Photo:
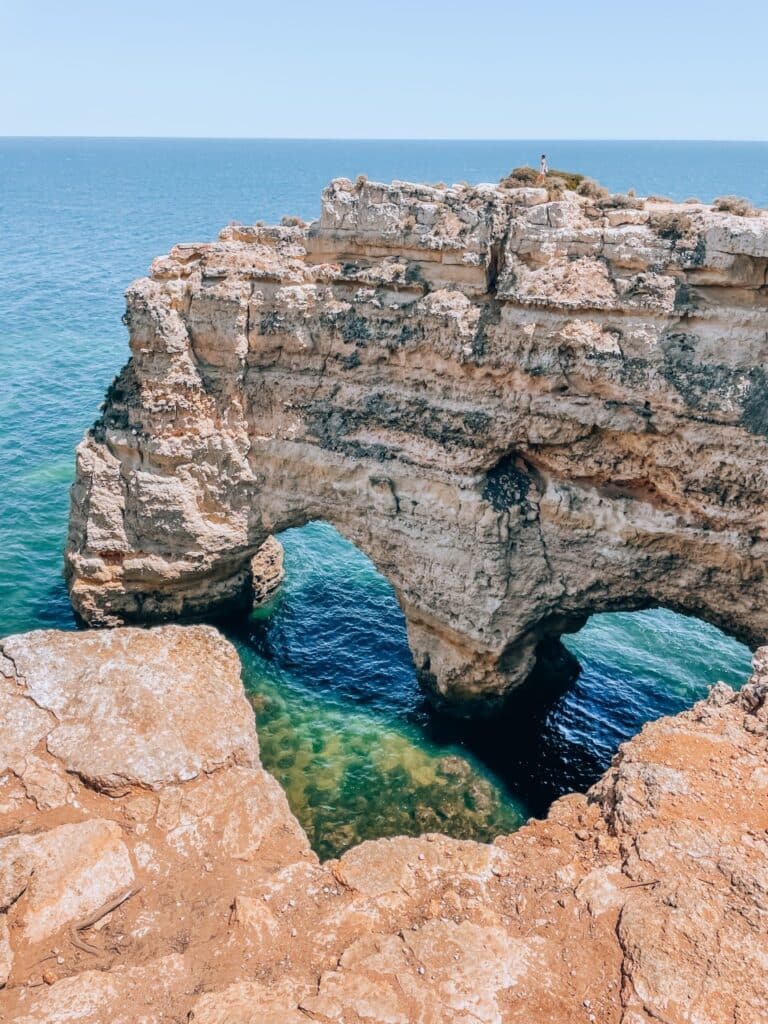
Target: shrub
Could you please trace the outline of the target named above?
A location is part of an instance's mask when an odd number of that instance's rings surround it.
[[[552,169],[549,172],[549,177],[558,178],[564,181],[566,189],[576,191],[581,183],[584,179],[583,175],[575,172],[571,172]]]
[[[670,204],[674,202],[670,197],[655,195],[649,195],[647,201],[657,203]]]
[[[506,178],[501,179],[500,183],[502,187],[511,188],[525,187],[535,185],[539,176],[538,172],[532,167],[524,166],[514,168]]]
[[[603,209],[642,209],[644,206],[644,200],[624,193],[616,193],[608,195],[597,203]]]
[[[356,179],[355,183],[358,190],[361,190],[366,183],[367,183],[368,179],[367,175],[363,174],[359,174]]]
[[[560,194],[567,190],[577,191],[581,183],[586,179],[580,173],[550,169],[543,183],[540,182],[540,173],[535,168],[528,166],[521,166],[513,169],[507,177],[501,180],[500,185],[506,188],[514,188],[535,186],[539,185]]]
[[[547,188],[548,198],[550,201],[560,199],[569,188],[567,180],[560,176],[551,172],[545,179],[542,187]]]
[[[685,204],[696,205],[701,205],[701,200],[695,197],[690,197],[683,201]]]
[[[304,227],[305,223],[302,219],[296,216],[288,215],[282,217],[281,222],[282,226],[291,227]]]
[[[759,214],[746,199],[735,196],[724,196],[715,199],[713,205],[715,210],[740,216],[755,216]]]
[[[588,177],[584,177],[577,188],[577,192],[583,196],[597,200],[606,198],[610,195],[607,189],[594,180]]]
[[[678,211],[660,214],[652,218],[651,223],[658,231],[661,237],[673,241],[678,241],[689,233],[693,227],[693,222],[689,215]]]

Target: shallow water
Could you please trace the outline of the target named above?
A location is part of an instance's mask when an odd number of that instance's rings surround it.
[[[327,524],[317,523],[282,533],[287,578],[275,600],[229,631],[243,658],[245,683],[256,709],[264,764],[278,777],[317,851],[327,857],[364,838],[439,830],[461,838],[488,839],[516,827],[531,814],[541,815],[556,796],[588,787],[604,771],[620,742],[637,732],[645,721],[689,706],[719,679],[740,686],[749,671],[749,651],[715,628],[665,610],[594,616],[578,634],[563,639],[583,665],[577,682],[562,693],[563,679],[542,679],[547,688],[523,695],[505,716],[467,722],[433,713],[420,694],[407,644],[404,620],[391,588],[368,559]]]
[[[276,221],[282,214],[317,216],[321,186],[336,175],[440,181],[492,181],[546,150],[552,166],[581,170],[611,187],[705,199],[726,193],[744,194],[756,204],[768,205],[768,143],[414,142],[0,139],[0,635],[41,627],[74,628],[61,571],[74,446],[95,417],[106,387],[128,355],[121,319],[124,287],[178,241],[212,238],[230,219]],[[749,672],[747,649],[705,625],[660,611],[597,617],[567,643],[582,661],[582,674],[568,693],[520,702],[506,719],[461,724],[429,714],[415,686],[401,615],[387,584],[328,527],[313,525],[285,536],[289,581],[268,617],[238,624],[234,634],[243,656],[245,681],[259,706],[259,728],[265,764],[280,778],[317,848],[329,855],[361,837],[434,828],[484,838],[513,827],[527,812],[541,813],[555,794],[587,785],[600,774],[619,742],[636,732],[645,720],[685,707],[719,677],[738,685]]]

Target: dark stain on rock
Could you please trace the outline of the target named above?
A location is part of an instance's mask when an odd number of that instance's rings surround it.
[[[752,433],[763,436],[768,436],[768,376],[762,368],[756,367],[749,372],[749,388],[743,402],[741,423]]]
[[[350,311],[347,315],[342,326],[342,338],[347,343],[353,343],[364,346],[372,338],[372,334],[369,321],[354,311]]]
[[[260,324],[260,333],[264,336],[269,336],[279,333],[284,330],[284,323],[282,317],[275,310],[270,310],[261,317]]]
[[[680,281],[677,285],[674,302],[674,306],[675,312],[684,315],[694,312],[700,308],[700,301],[698,296],[694,289],[686,282]]]
[[[340,357],[341,366],[345,369],[353,369],[359,366],[361,361],[357,349],[350,354],[351,355]]]
[[[530,504],[527,500],[531,484],[531,478],[524,468],[522,460],[510,455],[504,457],[492,468],[487,473],[482,492],[483,499],[489,502],[495,511],[502,512],[516,506],[528,512]]]
[[[660,367],[660,373],[675,389],[690,408],[700,412],[721,412],[727,402],[736,407],[743,405],[743,424],[754,433],[766,433],[766,428],[759,426],[766,414],[762,410],[765,393],[765,373],[757,367],[749,371],[729,368],[720,364],[697,362],[696,355],[699,339],[696,334],[677,330],[665,335],[661,343],[664,360]],[[742,398],[747,384],[747,401]]]

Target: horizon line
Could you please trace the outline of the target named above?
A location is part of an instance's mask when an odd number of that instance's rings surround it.
[[[509,137],[418,137],[414,136],[398,137],[393,136],[369,137],[339,136],[255,136],[203,135],[112,135],[64,134],[60,135],[42,134],[0,134],[0,140],[70,140],[93,141],[219,141],[308,142],[357,142],[440,143],[555,143],[660,143],[689,144],[693,143],[712,144],[733,143],[767,145],[768,139],[716,138],[633,138],[565,137],[557,138]]]

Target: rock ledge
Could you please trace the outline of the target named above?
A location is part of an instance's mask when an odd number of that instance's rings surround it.
[[[237,657],[229,643],[207,626],[81,634],[41,632],[8,638],[0,646],[0,765],[0,1018],[22,1024],[133,1024],[194,1021],[198,1024],[364,1024],[531,1024],[590,1024],[756,1024],[764,1020],[768,997],[765,938],[768,925],[768,649],[757,652],[753,679],[738,695],[722,684],[688,713],[653,723],[619,752],[610,771],[589,794],[557,800],[548,818],[486,845],[431,835],[363,843],[336,861],[319,864],[275,781],[260,767],[252,713],[242,691]],[[112,913],[102,911],[130,893]]]

